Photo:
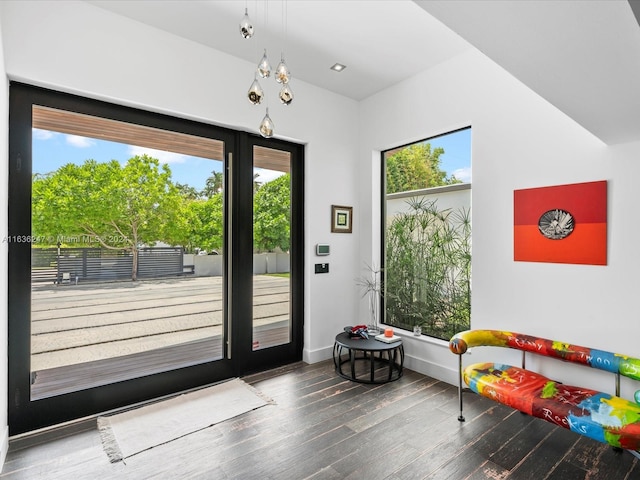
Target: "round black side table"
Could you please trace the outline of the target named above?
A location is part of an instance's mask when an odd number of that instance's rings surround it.
[[[386,343],[375,339],[371,336],[367,339],[360,337],[350,337],[348,333],[342,332],[336,336],[333,351],[333,359],[337,374],[343,378],[356,382],[371,384],[381,384],[399,379],[403,375],[404,348],[401,340],[391,343]],[[357,369],[357,362],[368,362],[368,376],[362,373],[362,368]],[[343,371],[342,365],[349,363],[350,368]],[[378,369],[375,365],[380,365],[383,369]],[[343,359],[343,355],[347,356]]]

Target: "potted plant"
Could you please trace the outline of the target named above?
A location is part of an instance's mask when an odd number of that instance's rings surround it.
[[[374,266],[366,265],[367,274],[356,279],[357,284],[362,290],[362,297],[368,297],[369,302],[370,318],[367,328],[369,333],[375,335],[381,332],[379,315],[380,313],[380,302],[382,291],[381,268]]]

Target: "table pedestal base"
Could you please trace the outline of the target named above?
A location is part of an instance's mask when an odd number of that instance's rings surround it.
[[[404,349],[402,343],[385,344],[376,340],[361,340],[362,344],[357,344],[349,345],[339,342],[337,337],[333,352],[333,359],[337,374],[341,377],[355,382],[371,384],[381,384],[399,379],[403,375]],[[378,348],[371,350],[367,348],[371,341],[379,343]],[[344,365],[348,367],[343,369]]]

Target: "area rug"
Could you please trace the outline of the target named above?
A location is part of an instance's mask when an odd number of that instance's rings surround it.
[[[120,461],[149,449],[172,441],[242,414],[274,402],[240,379],[236,378],[219,384],[111,416],[100,416],[97,421],[104,450],[112,463]]]

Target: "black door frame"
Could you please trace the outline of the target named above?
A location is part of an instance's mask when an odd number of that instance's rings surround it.
[[[245,373],[262,370],[283,364],[282,359],[286,358],[292,361],[300,361],[302,357],[303,336],[304,260],[304,146],[276,139],[266,139],[258,135],[242,132],[238,135],[239,141],[237,152],[240,162],[233,162],[235,167],[232,190],[237,200],[232,208],[236,220],[232,224],[231,258],[234,275],[242,275],[240,281],[233,282],[231,297],[237,300],[232,314],[233,324],[248,327],[234,330],[232,341],[235,350],[241,349],[244,353],[239,362],[239,369]],[[290,152],[291,156],[291,214],[290,289],[292,330],[290,343],[248,352],[243,347],[252,344],[252,326],[239,319],[252,319],[253,231],[253,210],[239,211],[233,208],[241,209],[252,206],[253,194],[253,145]]]
[[[225,232],[226,257],[229,262],[225,268],[233,272],[233,280],[230,286],[225,279],[224,295],[231,303],[227,309],[233,329],[230,345],[231,358],[147,376],[34,401],[30,400],[30,360],[31,244],[10,242],[9,246],[8,271],[8,355],[9,359],[8,400],[9,432],[14,435],[115,409],[275,366],[298,361],[302,358],[303,287],[304,269],[303,256],[304,146],[273,139],[263,139],[247,133],[36,87],[12,81],[10,85],[9,118],[9,236],[31,235],[31,153],[32,105],[40,105],[224,141],[227,173],[231,181],[225,191],[225,226],[232,218],[230,231]],[[292,152],[291,299],[292,341],[288,344],[255,352],[251,351],[251,311],[246,317],[246,294],[251,291],[252,258],[252,226],[251,203],[246,203],[253,184],[253,173],[247,162],[234,160],[245,158],[253,143]],[[229,340],[226,333],[223,345]]]

